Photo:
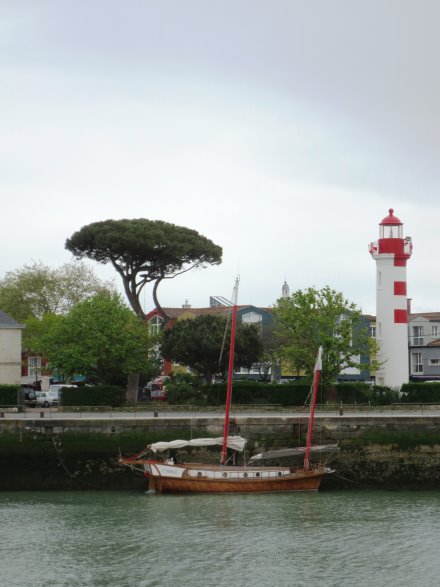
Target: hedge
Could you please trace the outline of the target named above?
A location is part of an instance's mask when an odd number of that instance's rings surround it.
[[[18,402],[18,394],[21,389],[21,385],[5,384],[0,384],[0,405],[3,406],[12,406],[10,405],[16,406]]]
[[[310,383],[298,381],[287,384],[264,383],[255,381],[243,381],[239,380],[234,382],[232,404],[272,404],[284,406],[302,406],[308,402],[311,388]],[[386,387],[370,386],[360,382],[344,382],[323,388],[319,385],[317,401],[318,404],[335,403],[370,405],[388,405],[399,401],[399,394]],[[226,398],[226,383],[214,384],[210,386],[187,383],[172,383],[167,385],[168,403],[172,405],[183,405],[187,404],[200,405],[224,405]]]
[[[232,404],[274,404],[286,406],[291,405],[302,405],[306,402],[310,389],[310,384],[296,383],[281,385],[248,381],[235,381],[233,387]],[[185,383],[171,384],[167,385],[168,404],[173,405],[183,405],[187,404],[216,406],[225,404],[227,386],[225,382],[211,385],[202,385],[198,386]]]
[[[126,397],[126,392],[125,388],[119,386],[105,385],[99,385],[88,387],[67,387],[61,388],[61,404],[63,407],[68,406],[103,406],[120,407],[125,403]]]
[[[426,383],[428,382],[410,382],[402,385],[401,392],[401,401],[408,403],[440,403],[440,383],[434,382]]]

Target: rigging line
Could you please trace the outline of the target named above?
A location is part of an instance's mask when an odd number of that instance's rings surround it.
[[[61,454],[59,449],[58,449],[55,436],[52,436],[52,442],[56,452],[59,461],[61,465],[67,474],[70,478],[73,478],[74,476],[68,469],[64,463],[62,457],[61,459]]]
[[[232,313],[232,311],[228,311],[230,312],[227,312],[227,318],[224,332],[222,344],[219,359],[219,371],[220,369],[221,363],[224,351],[226,341],[227,333]],[[232,298],[234,297],[234,289],[233,291]]]
[[[307,406],[308,408],[309,401],[310,401],[313,388],[313,383],[312,381],[309,392],[304,402],[303,406],[303,410],[306,410]]]
[[[333,476],[341,479],[353,484],[360,485],[358,486],[364,487],[368,489],[376,489],[376,487],[350,479],[336,473],[333,473]]]
[[[229,325],[231,314],[230,312],[227,313],[227,317],[223,338],[222,345],[219,358],[219,371],[220,369],[221,363],[224,351],[226,341],[227,333],[227,332]]]

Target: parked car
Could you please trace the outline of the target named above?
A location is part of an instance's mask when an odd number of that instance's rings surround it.
[[[68,384],[53,384],[49,386],[49,391],[37,392],[37,405],[45,407],[54,406],[58,406],[60,402],[60,391],[62,394],[62,389],[68,387],[77,387],[76,385]]]
[[[36,404],[41,407],[58,406],[59,402],[59,391],[45,391],[43,392],[37,392]]]
[[[150,400],[157,401],[155,400],[166,401],[167,399],[167,395],[165,387],[165,383],[169,380],[169,376],[161,376],[147,383],[144,387],[142,391],[139,395],[139,400]]]
[[[159,384],[153,383],[151,388],[150,395],[150,399],[153,400],[157,400],[166,401],[167,399],[167,395],[166,390],[163,385]]]
[[[60,384],[51,384],[49,387],[49,391],[52,392],[58,392],[62,389],[68,387],[77,387],[77,385],[71,384],[67,384],[64,383]]]
[[[35,407],[37,403],[36,393],[33,387],[31,386],[27,386],[23,385],[22,388],[24,392],[24,404],[27,406],[31,407]]]

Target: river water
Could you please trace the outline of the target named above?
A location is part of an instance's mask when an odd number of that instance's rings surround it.
[[[182,585],[187,587],[334,586],[431,586],[440,584],[439,526],[440,514],[440,492],[376,492],[355,491],[248,495],[212,495],[162,496],[128,492],[112,492],[0,493],[0,585],[6,587],[167,587]]]

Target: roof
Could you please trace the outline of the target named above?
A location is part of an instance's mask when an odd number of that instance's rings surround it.
[[[215,307],[195,308],[164,308],[165,311],[171,318],[176,319],[185,314],[191,314],[195,316],[207,314],[213,314],[226,315],[232,311],[232,306],[213,306]],[[407,320],[411,321],[420,318],[424,318],[429,321],[440,321],[440,311],[436,312],[428,312],[410,313]],[[261,308],[251,305],[240,305],[236,307],[238,311],[248,308],[256,308],[261,311],[266,312],[272,312],[274,308],[266,307]],[[363,318],[371,322],[376,320],[376,316],[369,314],[362,314],[362,318]],[[154,309],[147,314],[147,319],[149,319],[158,313],[157,309]]]
[[[221,315],[226,316],[232,313],[233,306],[212,306],[214,307],[194,308],[183,307],[177,308],[172,308],[164,307],[163,310],[171,319],[177,319],[184,315],[191,315],[195,317],[202,315]],[[273,308],[263,308],[247,304],[245,305],[237,305],[237,311],[239,312],[247,308],[255,308],[258,310],[265,312],[271,312]],[[148,320],[159,313],[157,309],[154,309],[145,316]]]
[[[426,346],[435,347],[440,347],[440,339],[436,339],[432,341]]]
[[[362,314],[362,318],[363,318],[371,322],[376,320],[376,316],[374,315],[366,314]]]
[[[418,318],[424,318],[430,321],[440,321],[440,312],[423,312],[419,313],[411,313],[409,317],[410,321]]]
[[[0,311],[0,328],[24,328],[24,325],[21,324],[14,319],[10,316],[1,310]]]
[[[381,225],[402,225],[402,222],[395,216],[393,215],[394,211],[391,207],[389,210],[389,215],[382,220],[380,224]]]

